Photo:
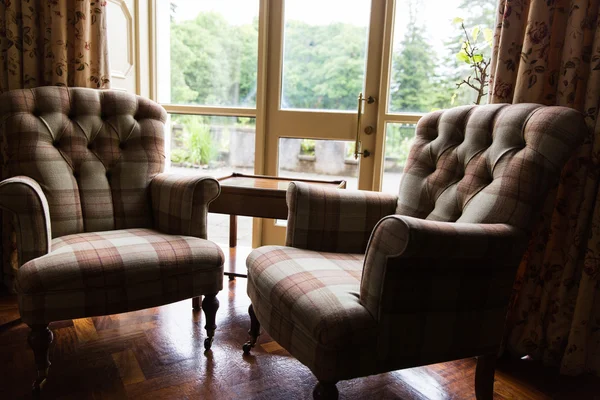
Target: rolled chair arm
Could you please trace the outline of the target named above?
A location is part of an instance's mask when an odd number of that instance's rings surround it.
[[[220,184],[215,178],[203,176],[188,176],[162,173],[155,176],[150,184],[151,199],[154,219],[154,225],[156,229],[164,233],[192,236],[207,239],[207,218],[208,206],[220,193]]]
[[[378,357],[387,360],[395,369],[397,360],[413,365],[422,365],[447,360],[496,353],[501,342],[508,303],[516,271],[527,243],[527,236],[520,229],[504,224],[474,224],[439,222],[395,215],[383,219],[375,229],[367,250],[360,289],[360,301],[378,321]],[[401,344],[412,343],[409,347]]]
[[[25,176],[16,176],[0,182],[0,208],[15,214],[17,222],[17,246],[19,254],[19,264],[22,265],[31,260],[46,254],[51,250],[51,226],[49,210],[47,199],[40,186],[35,180]]]
[[[506,282],[496,281],[508,291],[504,294],[508,296],[516,270],[527,244],[527,236],[520,229],[504,224],[475,224],[440,222],[397,215],[393,215],[382,219],[375,229],[367,250],[361,283],[361,301],[374,316],[379,316],[383,310],[393,312],[409,308],[413,309],[424,308],[425,304],[436,307],[432,302],[430,296],[442,298],[442,294],[449,286],[443,287],[441,292],[431,293],[430,289],[433,282],[438,278],[442,287],[444,281],[454,284],[460,283],[460,290],[481,290],[472,286],[478,284],[476,276],[488,277],[492,274],[499,274],[507,278]],[[457,281],[464,278],[464,282]]]
[[[378,192],[342,190],[299,182],[291,182],[287,192],[288,218],[286,241],[287,246],[318,251],[345,253],[364,253],[372,230],[380,219],[395,212],[397,201],[397,196]]]

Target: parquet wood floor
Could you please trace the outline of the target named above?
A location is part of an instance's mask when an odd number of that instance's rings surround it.
[[[247,312],[246,279],[239,278],[233,282],[225,281],[225,289],[218,295],[221,304],[217,317],[218,328],[211,352],[203,352],[204,318],[203,313],[191,311],[191,300],[157,308],[124,314],[51,323],[55,338],[51,353],[52,363],[49,380],[43,398],[86,399],[119,399],[123,398],[166,399],[310,399],[315,380],[309,370],[292,357],[264,333],[251,356],[242,356],[241,346],[246,339],[249,322]],[[341,399],[474,399],[474,360],[466,359],[342,382],[338,384]],[[495,399],[600,399],[600,379],[592,377],[571,378],[559,376],[554,372],[524,360],[501,360],[496,372]],[[17,320],[19,316],[15,296],[0,295],[0,399],[28,398],[30,385],[34,377],[33,356],[26,343],[28,327]]]

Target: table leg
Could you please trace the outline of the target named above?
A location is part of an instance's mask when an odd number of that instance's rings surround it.
[[[229,246],[232,247],[236,247],[237,243],[237,215],[230,215],[230,223],[229,242]]]
[[[235,248],[237,245],[237,215],[230,215],[230,229],[229,244],[230,248]],[[233,275],[229,275],[229,281],[235,280],[235,276]]]
[[[193,310],[197,311],[200,310],[202,301],[202,296],[200,296],[192,298],[192,304]]]

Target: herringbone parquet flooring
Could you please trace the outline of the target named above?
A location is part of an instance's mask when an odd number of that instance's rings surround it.
[[[308,370],[264,333],[252,355],[244,357],[241,350],[249,324],[247,312],[249,301],[245,293],[246,279],[239,278],[235,281],[225,281],[225,288],[219,296],[221,305],[217,317],[218,328],[212,351],[204,353],[203,313],[191,311],[191,300],[157,308],[124,314],[60,322],[51,324],[55,337],[51,355],[53,364],[43,398],[88,399],[117,399],[124,398],[159,399],[309,399],[316,380]],[[474,360],[467,359],[338,383],[341,399],[473,399]],[[600,385],[597,378],[576,378],[560,377],[529,362],[503,360],[496,371],[495,399],[600,399]],[[19,316],[15,296],[3,295],[0,299],[0,399],[28,398],[30,385],[34,377],[33,356],[26,343],[28,327],[16,320]]]

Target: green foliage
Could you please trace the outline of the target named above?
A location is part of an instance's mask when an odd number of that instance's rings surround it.
[[[180,164],[186,162],[190,162],[190,158],[188,153],[186,150],[177,148],[171,150],[171,162],[175,164]]]
[[[392,111],[409,112],[428,112],[433,106],[436,89],[434,69],[435,61],[432,47],[427,41],[423,28],[417,24],[414,7],[409,7],[409,22],[404,36],[400,44],[400,51],[393,55],[393,80],[394,84],[391,89],[391,107]]]
[[[305,155],[315,156],[315,148],[316,144],[315,140],[307,139],[303,139],[301,142],[301,149],[300,154]]]
[[[473,89],[477,95],[474,104],[480,104],[484,96],[487,95],[486,89],[488,86],[488,69],[491,61],[491,57],[485,57],[483,50],[492,46],[492,30],[488,28],[484,29],[483,40],[480,35],[481,30],[479,26],[473,27],[470,37],[462,19],[457,17],[453,22],[460,23],[463,34],[460,51],[456,55],[457,60],[464,62],[469,66],[470,70],[468,75],[456,84],[458,90],[463,86]]]
[[[213,143],[208,127],[205,125],[199,128],[193,129],[189,132],[189,153],[191,162],[195,164],[206,165],[215,159],[217,152]]]
[[[345,147],[345,159],[349,159],[353,160],[355,159],[354,155],[356,147],[356,143],[354,142],[350,142],[352,143],[348,143]]]
[[[406,163],[413,140],[415,132],[415,128],[413,125],[395,124],[389,124],[386,130],[386,137],[385,150],[386,158],[391,158],[395,160],[397,165],[403,167]]]
[[[210,126],[204,117],[192,115],[174,115],[172,118],[172,123],[182,125],[184,129],[183,135],[184,139],[183,148],[177,149],[172,149],[171,154],[171,162],[188,162],[198,165],[206,165],[215,160],[218,153],[217,144],[214,143],[210,133]]]
[[[255,127],[255,120],[254,118],[246,117],[237,117],[237,121],[236,125],[241,126]]]
[[[257,68],[258,20],[251,25],[230,25],[222,15],[212,12],[199,13],[195,19],[171,23],[171,102],[176,103],[184,103],[233,106],[255,106],[255,101]]]
[[[484,41],[491,42],[492,38],[492,29],[495,24],[497,4],[497,0],[461,0],[458,12],[463,18],[456,17],[453,22],[455,27],[455,34],[446,41],[447,52],[442,58],[440,63],[446,66],[449,72],[444,79],[445,83],[450,89],[453,94],[451,105],[467,104],[477,102],[478,93],[466,85],[456,87],[456,84],[463,81],[472,71],[470,66],[465,62],[464,57],[461,61],[457,57],[457,53],[461,52],[464,37],[464,33],[461,27],[461,22],[467,28],[479,27],[480,31],[477,36],[477,40],[481,39],[481,32],[484,32]],[[491,57],[491,46],[480,47],[483,58],[487,59]],[[480,103],[486,102],[487,98],[482,96]]]
[[[356,97],[362,89],[365,64],[365,49],[366,29],[343,23],[336,23],[329,25],[311,25],[297,21],[289,21],[286,26],[284,56],[283,95],[282,103],[285,108],[337,109],[350,110],[356,109]]]
[[[181,104],[195,104],[255,107],[257,68],[258,22],[233,26],[222,15],[212,12],[202,12],[192,19],[180,21],[171,20],[171,102]],[[401,11],[410,13],[409,23],[401,40],[400,47],[392,56],[393,64],[391,74],[393,85],[390,92],[390,111],[423,112],[475,101],[477,96],[467,85],[455,87],[472,72],[472,64],[490,59],[490,47],[480,45],[491,40],[491,28],[495,23],[497,0],[461,0],[460,12],[474,44],[479,42],[478,51],[469,58],[463,43],[464,34],[457,23],[456,34],[446,40],[447,54],[437,54],[416,16],[421,7],[418,0],[411,0],[409,7]],[[312,25],[299,21],[289,20],[287,24],[284,45],[284,73],[282,85],[282,107],[287,108],[302,108],[355,110],[356,96],[363,88],[362,78],[365,67],[367,28],[343,23],[335,23],[328,25]],[[238,118],[239,125],[251,125],[250,119]]]

